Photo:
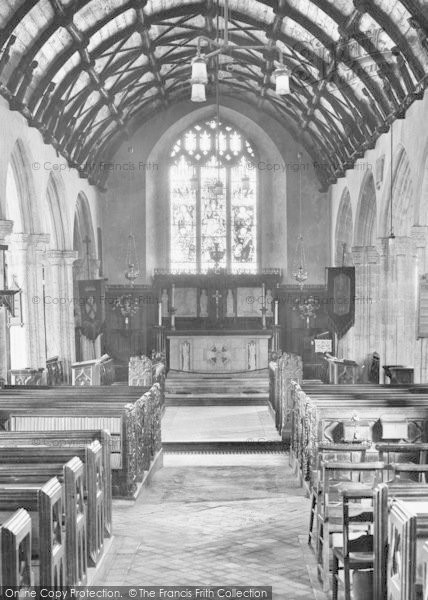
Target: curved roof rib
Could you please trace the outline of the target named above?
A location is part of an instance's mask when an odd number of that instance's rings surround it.
[[[11,109],[20,111],[64,157],[94,184],[103,186],[106,173],[92,165],[111,159],[123,139],[157,111],[190,97],[190,62],[196,51],[198,36],[204,36],[208,53],[211,49],[209,40],[224,35],[224,0],[195,1],[187,0],[5,0],[0,11],[0,93],[8,99]],[[233,47],[230,56],[220,58],[219,74],[222,96],[237,97],[272,114],[307,148],[314,160],[326,166],[317,172],[324,187],[335,181],[369,149],[395,118],[402,118],[412,102],[422,97],[428,81],[428,11],[423,0],[266,0],[229,0],[229,39]],[[282,50],[285,63],[292,72],[290,96],[275,96],[272,75],[277,63],[276,46]],[[215,94],[214,73],[207,87],[208,97]],[[242,46],[260,44],[266,48],[244,50]]]

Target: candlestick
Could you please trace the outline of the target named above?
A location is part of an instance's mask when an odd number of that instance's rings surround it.
[[[158,301],[158,325],[161,326],[162,324],[162,300]]]
[[[274,305],[274,324],[277,325],[278,325],[278,300],[275,300]]]
[[[262,308],[265,308],[266,300],[266,294],[265,283],[263,283],[262,286]]]
[[[175,286],[174,282],[171,286],[171,307],[174,308],[175,308]]]

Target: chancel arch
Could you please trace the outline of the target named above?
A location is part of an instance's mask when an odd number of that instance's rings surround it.
[[[248,269],[254,271],[268,266],[287,269],[288,252],[287,235],[287,226],[289,212],[287,204],[289,179],[294,177],[290,173],[291,166],[297,166],[296,149],[293,156],[289,149],[281,149],[265,130],[253,118],[238,110],[239,106],[221,104],[220,120],[233,130],[242,133],[242,139],[248,142],[253,150],[252,162],[248,159],[248,177],[255,182],[257,199],[256,219],[257,229],[255,240],[257,259],[247,267],[241,265],[242,270]],[[214,106],[208,105],[181,116],[166,127],[163,123],[158,123],[158,129],[164,127],[162,135],[158,134],[150,152],[145,158],[145,201],[140,209],[145,211],[145,253],[146,277],[150,277],[156,268],[170,269],[170,181],[171,150],[179,137],[198,125],[214,119]],[[134,197],[137,193],[131,180],[129,193]],[[149,140],[154,135],[149,127],[146,135]],[[232,226],[232,216],[228,214],[228,226]],[[232,270],[232,251],[228,270]],[[238,176],[239,184],[241,184],[244,173]],[[294,238],[290,243],[293,250],[296,242]],[[140,234],[137,230],[136,234],[138,246]],[[272,230],[276,236],[273,244]],[[123,230],[123,236],[130,232]],[[238,190],[240,185],[234,185]]]

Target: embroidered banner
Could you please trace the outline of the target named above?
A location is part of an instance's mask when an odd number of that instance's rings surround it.
[[[328,314],[333,327],[340,339],[350,328],[354,324],[355,312],[355,267],[337,267],[328,269]]]
[[[81,319],[81,331],[84,336],[90,340],[95,340],[101,332],[105,318],[105,282],[102,278],[95,280],[81,280],[78,282],[79,286],[79,303]]]

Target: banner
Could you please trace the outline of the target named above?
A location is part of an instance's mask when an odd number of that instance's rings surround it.
[[[78,280],[79,292],[80,324],[82,334],[90,340],[94,341],[101,332],[105,319],[105,281],[102,279],[94,280]]]
[[[355,312],[355,267],[338,267],[336,268],[328,268],[328,314],[335,332],[340,339],[350,328],[354,324]]]

